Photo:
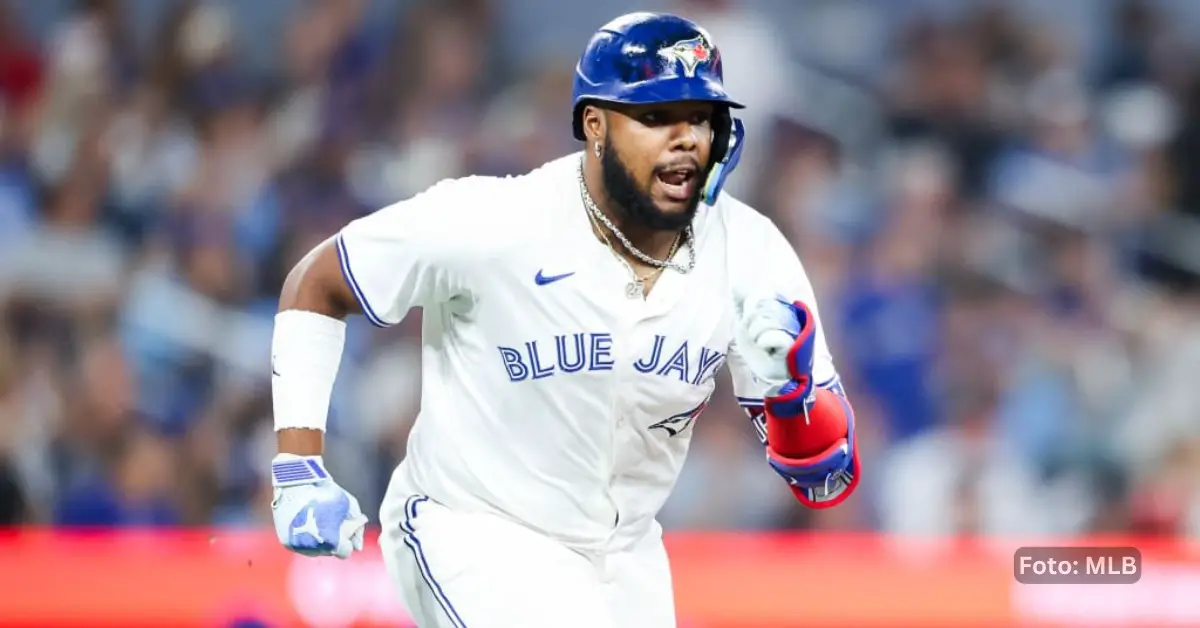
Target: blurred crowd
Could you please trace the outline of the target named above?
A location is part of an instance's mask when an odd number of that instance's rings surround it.
[[[775,219],[797,248],[817,288],[824,325],[859,416],[864,488],[844,507],[818,513],[802,510],[762,460],[761,448],[726,386],[699,422],[687,467],[661,518],[668,529],[862,529],[932,535],[1109,532],[1200,536],[1200,120],[1200,2],[1135,0],[663,0],[565,4],[551,0],[0,0],[0,524],[105,525],[257,525],[269,519],[268,463],[273,453],[268,360],[272,320],[283,275],[302,254],[348,221],[453,175],[520,173],[579,147],[569,135],[570,84],[575,57],[591,31],[615,15],[635,9],[666,9],[700,20],[723,50],[728,89],[747,105],[748,150],[731,191]],[[382,331],[353,319],[331,413],[328,461],[335,475],[374,512],[419,405],[418,311],[398,327]]]

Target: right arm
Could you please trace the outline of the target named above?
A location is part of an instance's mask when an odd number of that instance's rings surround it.
[[[333,555],[344,559],[363,547],[363,532],[367,521],[356,498],[333,481],[322,461],[326,415],[343,348],[347,314],[359,310],[351,282],[341,277],[339,234],[310,251],[290,272],[283,287],[272,340],[272,391],[278,452],[271,462],[273,493],[271,508],[278,540],[291,551],[310,556]]]
[[[339,345],[344,342],[344,321],[349,314],[362,311],[348,283],[342,275],[335,236],[321,243],[296,264],[285,279],[280,298],[278,321],[296,322],[295,314],[283,315],[287,312],[308,313],[316,316],[299,315],[300,319],[307,318],[309,322],[328,330],[323,336]],[[324,446],[323,429],[315,427],[277,429],[277,452],[301,455],[322,455]],[[275,395],[276,417],[282,411],[286,412],[287,382],[275,363],[275,350],[272,354],[273,391]],[[282,344],[277,323],[274,344],[277,349]],[[330,322],[323,325],[318,317],[322,317]],[[342,350],[338,347],[338,360]]]

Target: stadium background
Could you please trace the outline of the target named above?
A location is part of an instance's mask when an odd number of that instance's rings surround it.
[[[599,3],[546,0],[0,0],[0,526],[0,625],[403,625],[404,618],[374,553],[343,563],[290,557],[269,534],[267,462],[273,453],[267,361],[272,317],[282,276],[302,252],[349,220],[447,176],[519,173],[576,147],[568,124],[571,69],[588,34],[629,9],[668,9],[707,25],[725,54],[728,89],[748,106],[748,153],[732,183],[733,192],[773,217],[800,251],[819,294],[830,340],[859,414],[865,475],[857,497],[829,512],[802,511],[766,466],[751,431],[726,391],[704,414],[683,476],[662,517],[675,563],[681,625],[697,627],[840,625],[1200,625],[1200,556],[1190,541],[1200,535],[1200,144],[1200,2],[1097,0],[608,0]],[[382,333],[354,320],[332,412],[328,461],[341,482],[374,510],[418,406],[417,315]],[[1031,541],[1136,544],[1147,554],[1143,581],[1126,587],[1022,587],[1012,583],[1012,547]]]

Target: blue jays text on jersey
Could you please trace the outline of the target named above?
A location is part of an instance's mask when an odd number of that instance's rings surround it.
[[[501,346],[497,347],[510,381],[517,382],[540,379],[583,371],[610,371],[615,364],[612,352],[612,335],[608,333],[578,333],[556,335],[552,339],[528,340],[519,347]],[[682,340],[678,340],[655,334],[653,344],[634,359],[633,368],[644,374],[676,379],[681,382],[699,386],[716,377],[725,358],[725,352]]]

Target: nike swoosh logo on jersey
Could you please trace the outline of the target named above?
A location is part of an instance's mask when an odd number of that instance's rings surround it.
[[[543,286],[569,277],[575,274],[574,272],[566,273],[558,275],[546,276],[543,274],[543,270],[539,270],[535,277],[535,283],[540,286]]]

